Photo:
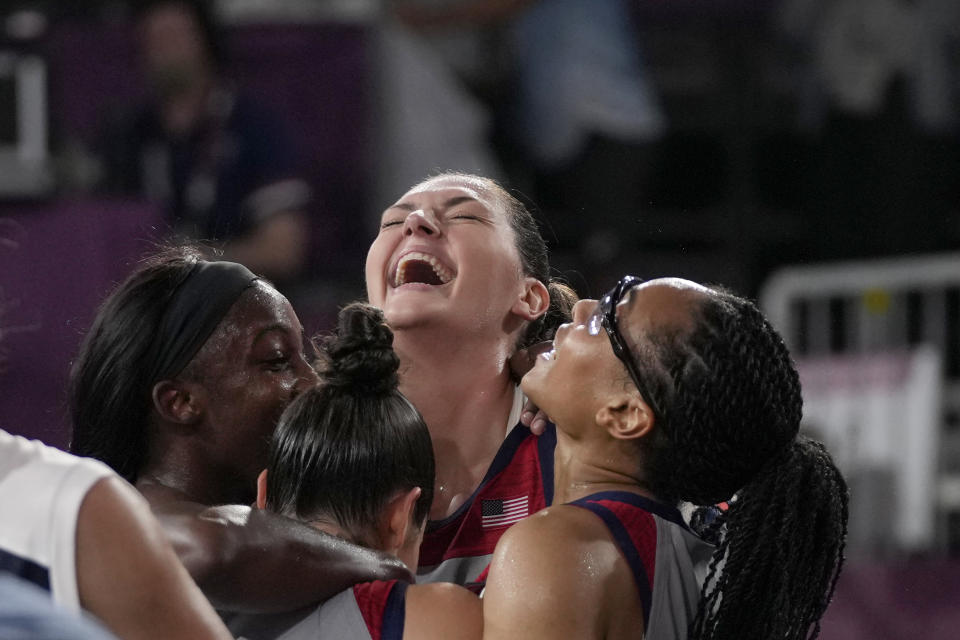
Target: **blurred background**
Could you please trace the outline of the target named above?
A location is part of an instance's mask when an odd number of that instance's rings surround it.
[[[493,176],[530,204],[542,225],[556,272],[585,296],[597,296],[626,271],[647,277],[677,275],[727,286],[758,300],[794,350],[804,385],[806,430],[825,440],[848,476],[852,491],[849,560],[823,627],[823,638],[954,637],[960,619],[960,416],[960,3],[950,0],[226,0],[209,2],[3,0],[0,4],[0,334],[0,427],[66,446],[65,386],[70,362],[100,300],[154,243],[170,238],[198,239],[268,276],[289,296],[309,331],[328,329],[339,305],[363,295],[362,264],[381,212],[413,184],[434,172],[453,170]]]

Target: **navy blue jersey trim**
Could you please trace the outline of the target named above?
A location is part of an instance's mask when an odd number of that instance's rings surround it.
[[[625,503],[642,509],[680,526],[684,529],[689,530],[681,514],[677,508],[634,493],[623,491],[606,491],[589,495],[574,502],[597,501],[607,500]]]
[[[603,494],[596,494],[568,504],[587,509],[602,519],[616,542],[633,573],[643,609],[645,627],[649,623],[650,613],[652,605],[652,593],[649,577],[637,550],[629,534],[621,521],[614,512],[605,506],[591,501]]]
[[[518,423],[509,433],[500,447],[482,481],[468,499],[452,514],[441,520],[428,521],[426,527],[427,532],[435,531],[460,518],[468,511],[473,504],[477,496],[487,484],[508,467],[518,448],[531,433],[528,427]],[[552,478],[551,476],[550,491],[552,496]]]
[[[381,631],[381,640],[402,640],[404,631],[406,590],[409,585],[405,581],[397,580],[390,591],[384,611],[383,618],[383,623]]]
[[[5,550],[0,549],[0,571],[12,574],[21,578],[49,592],[50,588],[49,569],[26,558],[21,557]]]

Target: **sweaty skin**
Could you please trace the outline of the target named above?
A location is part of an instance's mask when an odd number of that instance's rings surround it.
[[[225,639],[232,637],[180,563],[160,527],[151,515],[148,505],[127,483],[115,477],[101,479],[88,493],[79,510],[76,537],[76,559],[78,588],[81,605],[98,618],[117,636],[131,640],[164,639],[174,640]]]

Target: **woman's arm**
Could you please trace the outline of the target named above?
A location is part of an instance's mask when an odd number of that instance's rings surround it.
[[[117,636],[131,640],[225,640],[231,636],[208,602],[179,562],[146,503],[133,488],[118,477],[108,477],[97,482],[86,495],[79,511],[76,533],[76,568],[78,592],[81,606],[96,616]]]
[[[412,581],[412,575],[404,564],[392,556],[357,546],[286,517],[239,505],[209,507],[185,501],[152,501],[153,509],[181,561],[216,608],[226,611],[256,613],[286,611],[320,602],[358,582],[395,579]]]

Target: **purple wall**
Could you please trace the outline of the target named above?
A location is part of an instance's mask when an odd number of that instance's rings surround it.
[[[6,311],[0,318],[0,327],[6,335],[0,345],[3,363],[0,375],[0,429],[42,440],[54,446],[64,447],[69,439],[66,415],[66,385],[70,363],[100,301],[131,269],[156,236],[160,218],[153,209],[137,203],[110,201],[65,201],[56,203],[0,206],[0,240],[13,242],[0,246],[0,306]]]
[[[161,218],[151,208],[132,202],[67,200],[42,203],[0,204],[0,239],[15,238],[16,250],[0,247],[0,299],[7,309],[0,327],[30,325],[32,330],[9,334],[4,341],[6,369],[0,376],[0,428],[38,438],[62,447],[68,439],[65,409],[67,374],[70,362],[101,298],[131,270],[133,262],[149,248],[147,240],[162,234]],[[301,146],[306,176],[312,183],[318,200],[313,212],[315,272],[319,277],[359,277],[365,239],[359,220],[365,210],[364,196],[369,175],[367,159],[367,90],[366,31],[360,26],[340,24],[252,26],[234,28],[226,34],[232,61],[231,72],[243,87],[282,117]],[[109,114],[132,107],[142,96],[133,34],[125,24],[65,23],[54,27],[43,48],[49,64],[51,121],[55,140],[74,139],[93,145]]]
[[[367,210],[366,193],[371,174],[368,133],[370,81],[366,27],[351,24],[323,23],[302,25],[252,25],[230,28],[225,34],[229,60],[228,74],[247,92],[278,115],[297,144],[304,172],[316,195],[313,211],[314,271],[319,275],[356,276],[366,243],[363,217]],[[55,26],[43,49],[49,63],[51,120],[56,136],[94,144],[108,117],[129,109],[145,96],[139,77],[137,52],[132,32],[126,24],[68,23]]]
[[[852,563],[845,568],[840,578],[834,600],[823,621],[822,640],[902,640],[908,638],[923,638],[927,640],[952,640],[960,636],[960,559],[933,558],[886,563]]]

